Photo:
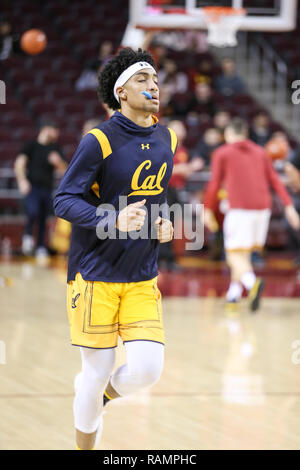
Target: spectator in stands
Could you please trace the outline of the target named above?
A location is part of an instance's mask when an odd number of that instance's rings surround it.
[[[107,40],[102,43],[101,44],[99,48],[97,57],[95,59],[91,60],[88,61],[86,67],[88,69],[90,68],[97,69],[101,66],[104,66],[113,56],[113,44],[111,41]]]
[[[291,196],[294,204],[299,214],[300,212],[300,146],[295,151],[291,153],[289,159],[285,164],[285,174],[287,178],[287,184],[291,191]],[[294,258],[294,263],[296,266],[300,266],[300,234],[289,229],[289,233],[297,251],[297,255],[295,259]]]
[[[172,176],[168,185],[167,200],[169,207],[176,203],[181,203],[181,198],[180,193],[184,188],[188,177],[193,173],[202,169],[203,167],[203,163],[202,159],[196,157],[189,161],[189,156],[188,151],[184,145],[184,141],[186,137],[187,133],[184,123],[179,120],[173,120],[169,122],[168,127],[174,130],[177,136],[178,142],[177,150],[173,160],[174,164],[173,169]],[[160,255],[159,260],[161,265],[162,261],[167,263],[167,266],[172,270],[175,266],[175,258],[173,249],[172,241],[160,245]],[[170,216],[174,226],[174,215],[171,211]]]
[[[184,72],[178,71],[177,65],[174,61],[170,59],[166,59],[163,64],[163,68],[160,69],[158,73],[159,82],[160,86],[160,91],[162,95],[167,89],[170,93],[172,97],[176,93],[183,94],[187,91],[188,87],[188,80],[187,76]]]
[[[250,128],[250,139],[257,144],[264,147],[270,139],[272,135],[272,131],[270,125],[270,120],[268,114],[262,111],[257,114],[254,118],[252,124]]]
[[[149,51],[154,59],[155,62],[158,70],[162,69],[164,67],[164,63],[167,58],[168,52],[167,48],[157,40],[157,31],[146,31],[145,34],[141,48],[144,50],[149,50]]]
[[[86,135],[90,130],[97,126],[101,123],[101,119],[99,118],[92,118],[87,120],[86,120],[83,125],[82,130],[82,137]]]
[[[99,50],[98,59],[100,63],[99,65],[104,65],[113,57],[113,53],[114,49],[112,41],[108,40],[105,40],[100,46]]]
[[[94,117],[85,121],[82,128],[82,136],[83,136],[92,129],[98,126],[103,120],[104,119]],[[108,119],[114,114],[114,110],[111,109],[106,105],[107,104],[102,102],[101,104],[102,106],[105,110],[107,119]]]
[[[19,37],[12,33],[12,27],[10,22],[3,18],[0,22],[0,61],[7,59],[13,52],[17,52],[19,48],[18,47]]]
[[[164,63],[167,58],[168,52],[167,48],[163,45],[159,44],[157,44],[153,46],[153,49],[151,46],[151,52],[153,55],[155,62],[157,65],[157,70],[159,70],[163,68],[164,67]]]
[[[75,83],[75,87],[76,91],[91,90],[96,90],[98,85],[98,76],[99,72],[101,69],[101,64],[100,66],[96,60],[95,62],[88,67],[84,69],[79,77],[76,81]]]
[[[162,94],[161,92],[160,95],[160,109],[159,114],[160,118],[166,117],[170,118],[173,116],[179,116],[184,115],[185,107],[185,102],[183,105],[183,112],[180,111],[180,103],[176,103],[176,107],[172,99],[170,91],[167,87]],[[177,109],[178,107],[178,111],[177,113]]]
[[[200,117],[200,121],[203,122],[211,120],[215,114],[216,108],[213,98],[213,94],[212,89],[208,84],[204,83],[198,83],[195,88],[195,91],[192,97],[187,103],[186,112],[196,112]]]
[[[195,68],[191,68],[189,71],[190,83],[193,90],[196,86],[199,82],[200,84],[204,83],[210,86],[212,85],[212,81],[213,73],[212,63],[209,59],[205,58],[204,59],[197,61],[196,67]]]
[[[113,56],[113,43],[110,41],[104,41],[100,46],[98,56],[95,60],[89,61],[79,77],[75,83],[75,87],[76,91],[81,91],[89,89],[96,90],[98,83],[98,76],[101,69]]]
[[[236,74],[235,65],[234,61],[230,58],[226,58],[222,60],[222,73],[216,79],[215,85],[216,91],[220,93],[225,96],[229,97],[235,94],[241,93],[245,93],[245,86],[243,80]]]
[[[207,51],[208,50],[207,35],[205,31],[189,30],[187,30],[183,32],[183,40],[185,47],[185,48],[188,52],[192,54],[195,53],[203,53]]]
[[[194,158],[195,156],[201,159],[203,163],[203,166],[210,166],[210,159],[212,154],[219,146],[223,144],[223,137],[222,132],[218,129],[213,127],[206,130],[201,138],[192,154]]]
[[[45,236],[46,232],[46,221],[52,207],[52,189],[55,169],[62,175],[67,166],[61,149],[57,143],[59,132],[58,126],[53,121],[43,121],[36,140],[28,142],[25,144],[16,159],[14,167],[19,190],[25,199],[26,218],[26,222],[24,234],[22,242],[22,250],[24,255],[31,255],[34,249],[33,230],[34,223],[37,223],[39,227],[36,254],[37,258],[44,259],[47,255]]]
[[[294,192],[300,192],[300,147],[298,147],[290,156],[289,160],[285,165],[285,171],[286,175],[288,178],[288,183],[291,188]]]
[[[217,129],[224,135],[224,133],[225,129],[231,120],[231,115],[228,111],[219,109],[214,116],[213,121],[213,126]]]

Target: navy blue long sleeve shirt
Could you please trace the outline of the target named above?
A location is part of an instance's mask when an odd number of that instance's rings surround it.
[[[95,128],[83,137],[58,188],[54,201],[55,215],[72,223],[72,230],[68,268],[68,281],[75,280],[76,273],[80,272],[84,280],[114,282],[136,282],[151,279],[157,275],[158,240],[150,236],[153,225],[150,215],[152,206],[163,204],[166,198],[167,186],[173,169],[173,157],[176,150],[177,140],[174,131],[160,125],[154,116],[152,126],[145,128],[137,125],[116,110],[112,117]],[[149,237],[133,239],[126,235],[124,239],[115,227],[117,217],[119,213],[119,196],[126,196],[128,204],[146,199],[145,207],[149,215],[144,224],[149,231]],[[116,233],[117,238],[98,236],[106,233]],[[98,206],[105,209],[96,211]],[[108,209],[104,205],[109,204]]]

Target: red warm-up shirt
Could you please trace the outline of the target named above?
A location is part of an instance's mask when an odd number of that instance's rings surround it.
[[[273,167],[271,160],[263,148],[249,140],[245,140],[237,143],[224,145],[218,148],[212,155],[211,170],[211,180],[206,188],[204,202],[205,206],[213,211],[218,191],[222,183],[227,191],[230,208],[254,210],[259,210],[271,208],[271,187],[276,192],[285,206],[292,204],[291,200],[286,190]]]

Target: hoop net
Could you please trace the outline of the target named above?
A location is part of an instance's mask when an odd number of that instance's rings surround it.
[[[242,8],[222,7],[204,7],[203,10],[205,22],[206,22],[208,31],[207,41],[208,43],[217,47],[225,47],[230,46],[232,47],[237,45],[237,40],[236,35],[242,22],[242,21],[246,14],[246,9]]]

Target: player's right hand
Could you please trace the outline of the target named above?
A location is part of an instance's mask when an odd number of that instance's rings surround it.
[[[18,182],[18,184],[19,190],[22,195],[26,196],[31,190],[31,186],[30,182],[26,179],[23,179]]]
[[[135,231],[140,230],[143,226],[145,221],[146,211],[141,207],[145,205],[146,199],[135,203],[130,204],[126,207],[120,211],[119,215],[116,222],[116,226],[119,230],[124,232]]]

